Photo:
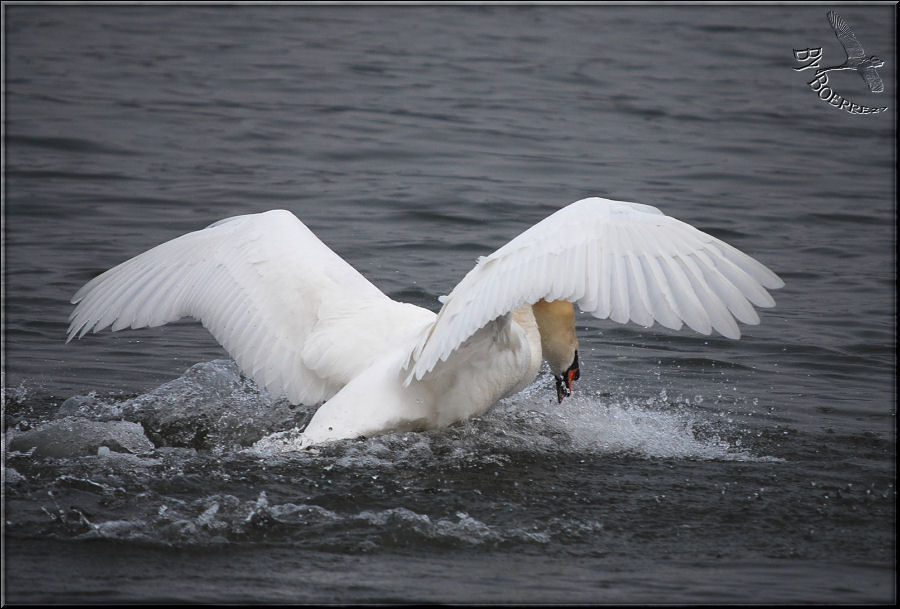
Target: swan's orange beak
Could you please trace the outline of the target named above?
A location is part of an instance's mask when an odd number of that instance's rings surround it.
[[[558,402],[561,403],[564,398],[570,396],[572,392],[572,386],[574,381],[580,379],[580,371],[578,363],[578,355],[576,350],[574,359],[571,365],[562,376],[555,376]]]

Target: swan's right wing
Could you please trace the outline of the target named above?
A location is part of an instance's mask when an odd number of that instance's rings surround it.
[[[856,38],[848,23],[839,15],[833,11],[829,11],[827,14],[829,21],[840,43],[842,44],[849,59],[860,59],[865,57],[865,52],[863,48]]]
[[[162,244],[119,265],[88,282],[71,300],[77,305],[70,317],[68,339],[111,326],[112,330],[156,326],[188,316],[201,321],[247,375],[275,396],[283,395],[295,403],[317,403],[327,399],[383,353],[384,345],[401,322],[430,312],[391,300],[324,244],[290,212],[279,210],[230,218]]]
[[[766,290],[784,286],[780,278],[756,260],[725,243],[648,205],[589,197],[562,208],[477,263],[447,297],[435,322],[420,338],[407,363],[408,380],[422,378],[484,325],[526,303],[532,304],[540,300],[567,300],[578,304],[582,311],[621,323],[632,321],[649,328],[655,321],[670,329],[680,329],[683,323],[702,334],[710,334],[712,329],[729,338],[740,338],[740,331],[735,320],[754,325],[760,322],[753,305],[770,308],[775,303]]]

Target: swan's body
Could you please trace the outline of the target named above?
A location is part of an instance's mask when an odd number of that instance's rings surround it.
[[[784,283],[763,265],[728,245],[647,205],[592,198],[575,202],[548,217],[478,263],[445,299],[439,314],[390,299],[321,242],[307,227],[289,212],[280,210],[230,218],[162,244],[94,278],[75,294],[68,339],[111,326],[113,330],[154,326],[189,316],[200,320],[249,376],[275,396],[286,396],[292,403],[322,404],[303,433],[303,445],[394,431],[440,428],[484,411],[502,397],[516,393],[533,381],[544,358],[556,378],[559,400],[569,393],[579,374],[572,302],[597,317],[679,329],[683,323],[706,335],[714,329],[727,337],[740,338],[736,320],[753,325],[760,321],[752,305],[767,307],[775,305],[765,288],[780,288]]]

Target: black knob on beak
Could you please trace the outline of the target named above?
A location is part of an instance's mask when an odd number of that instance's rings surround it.
[[[572,363],[566,371],[564,376],[555,376],[558,403],[561,403],[564,398],[570,396],[572,392],[572,383],[580,378],[580,371],[578,361],[577,349]]]

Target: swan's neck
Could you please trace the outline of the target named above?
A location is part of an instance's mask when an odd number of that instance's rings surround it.
[[[540,336],[541,350],[544,358],[548,363],[553,373],[558,376],[572,364],[578,345],[575,329],[575,321],[574,308],[571,302],[560,300],[548,302],[542,299],[532,306],[533,313]]]

